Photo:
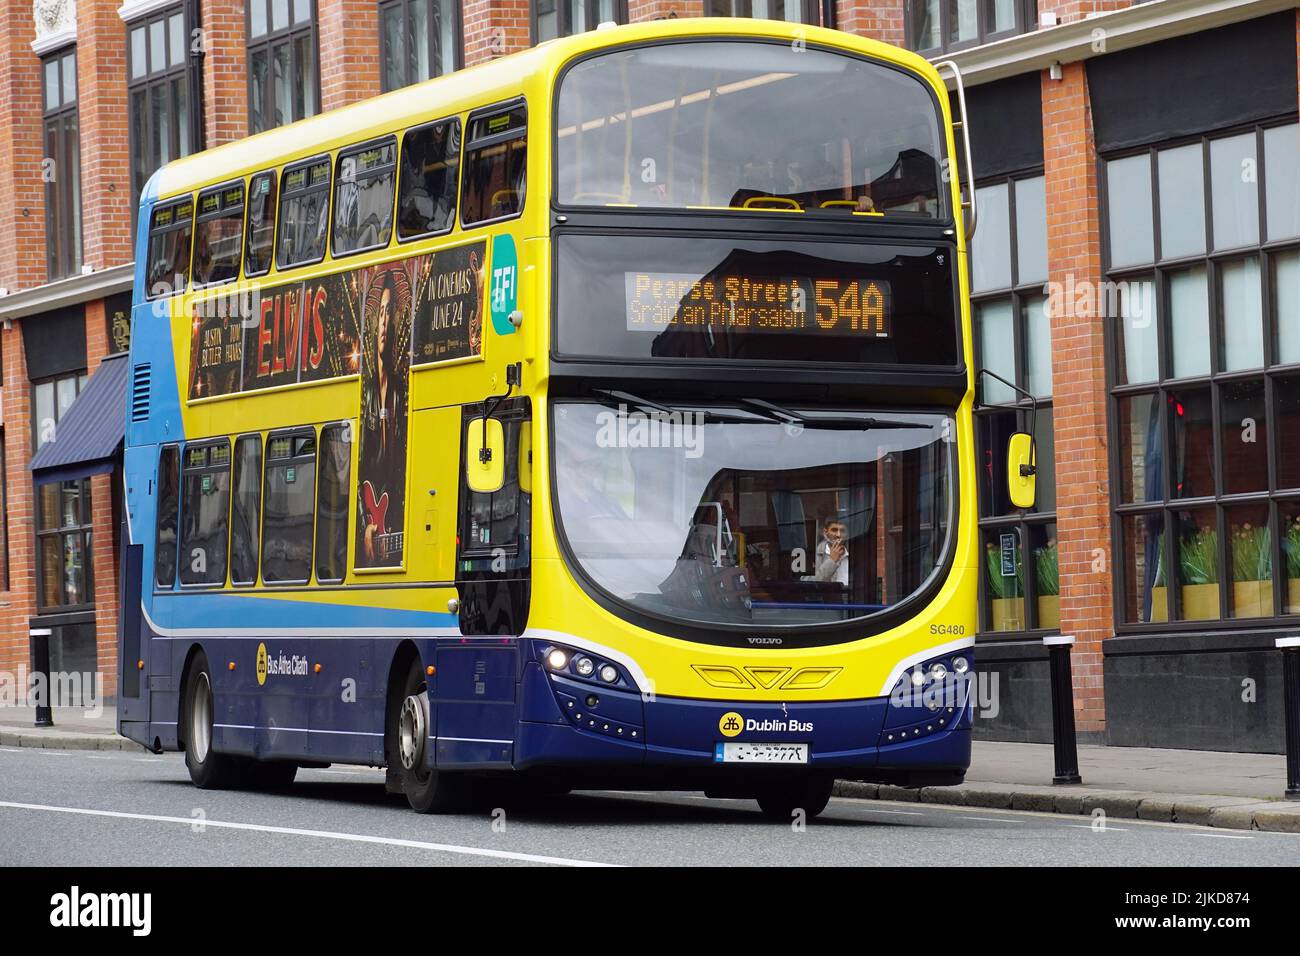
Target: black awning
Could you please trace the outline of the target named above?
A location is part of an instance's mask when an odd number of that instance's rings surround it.
[[[128,371],[127,355],[122,353],[103,360],[84,388],[59,421],[54,437],[40,448],[32,458],[30,466],[35,484],[81,478],[112,469],[116,451],[123,439],[125,430]]]

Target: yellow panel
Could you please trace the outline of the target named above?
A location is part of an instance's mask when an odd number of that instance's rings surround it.
[[[408,498],[413,518],[408,534],[408,560],[413,576],[418,580],[450,581],[454,578],[456,520],[460,480],[459,458],[457,454],[437,451],[456,449],[459,443],[461,412],[458,406],[421,410],[412,414],[409,442],[411,462]]]
[[[744,669],[761,687],[770,689],[784,676],[790,671],[790,667],[763,667],[749,666]]]
[[[782,690],[815,690],[826,686],[844,669],[840,667],[813,667],[801,669],[782,685]]]
[[[726,666],[707,666],[693,665],[695,670],[706,682],[715,687],[726,689],[747,688],[752,688],[752,684],[735,668]]]

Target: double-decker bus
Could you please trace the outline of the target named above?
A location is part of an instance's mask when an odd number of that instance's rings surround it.
[[[127,417],[119,731],[157,751],[182,750],[198,787],[287,786],[299,768],[346,763],[386,767],[386,786],[421,812],[450,810],[503,779],[549,789],[655,787],[755,799],[769,816],[824,809],[835,777],[919,785],[961,782],[971,754],[969,699],[934,692],[972,671],[977,556],[966,245],[948,93],[935,68],[911,53],[835,31],[764,21],[697,19],[599,28],[176,161],[152,177],[140,200]]]

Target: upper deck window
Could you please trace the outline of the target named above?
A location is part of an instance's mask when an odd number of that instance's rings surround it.
[[[269,271],[274,240],[277,188],[276,170],[270,170],[254,176],[250,182],[248,207],[245,264],[245,275],[250,277],[264,274]]]
[[[331,165],[328,156],[287,168],[283,176],[281,194],[277,251],[277,267],[283,269],[291,266],[318,262],[324,257],[327,233],[330,175]]]
[[[152,299],[182,291],[188,282],[193,221],[193,200],[187,195],[182,200],[157,207],[151,215],[147,268],[147,298]]]
[[[244,212],[244,183],[234,182],[199,193],[196,221],[195,246],[193,270],[195,285],[217,284],[237,278],[239,273]]]
[[[523,210],[526,182],[526,110],[522,104],[506,110],[497,109],[485,115],[473,116],[469,119],[462,199],[462,225],[468,225],[516,216]]]
[[[455,118],[409,130],[403,137],[398,209],[398,229],[399,241],[451,230],[455,214],[457,177],[460,155],[460,120]]]
[[[370,143],[339,153],[334,216],[333,250],[336,256],[387,245],[392,232],[396,161],[396,140],[390,139]]]
[[[765,42],[675,42],[607,53],[579,62],[561,78],[557,128],[557,197],[561,204],[590,206],[721,207],[848,215],[856,212],[944,219],[950,216],[941,172],[942,152],[938,103],[920,77],[882,63],[829,51]]]

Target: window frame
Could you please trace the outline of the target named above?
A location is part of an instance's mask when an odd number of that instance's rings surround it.
[[[241,258],[242,275],[246,279],[268,275],[275,264],[276,243],[278,235],[279,215],[279,167],[254,172],[248,179],[245,191],[245,211],[243,245],[243,254]],[[252,225],[251,221],[252,207],[251,195],[255,181],[267,176],[270,177],[274,194],[271,204],[271,240],[268,258],[264,268],[254,271],[249,269],[248,255],[251,248],[251,235]]]
[[[186,442],[182,449],[179,477],[179,499],[177,537],[177,553],[178,557],[176,579],[180,589],[184,591],[199,591],[225,588],[230,578],[230,542],[231,536],[230,517],[233,498],[233,445],[227,435]],[[227,497],[224,526],[225,538],[225,571],[220,581],[185,582],[180,557],[184,544],[184,528],[188,503],[185,491],[186,477],[191,474],[219,473],[222,469],[220,465],[213,465],[209,460],[202,466],[191,467],[185,461],[191,449],[209,449],[223,446],[230,450],[230,456],[226,461],[224,470],[227,478]]]
[[[261,432],[245,432],[235,436],[232,446],[229,533],[228,540],[227,580],[232,588],[244,588],[257,587],[260,581],[263,501],[264,489],[264,467],[265,461],[263,436]],[[241,444],[247,441],[255,442],[257,450],[257,474],[255,484],[257,495],[255,534],[253,542],[253,556],[254,571],[251,579],[246,581],[235,579],[233,571],[234,549],[234,517],[238,495],[235,479],[235,470]]]
[[[145,250],[145,278],[146,282],[145,297],[147,301],[155,301],[183,293],[188,289],[191,277],[190,270],[194,244],[194,211],[195,199],[193,194],[186,193],[157,203],[150,211],[148,235]],[[154,293],[149,286],[149,273],[152,256],[153,243],[156,236],[183,229],[187,224],[190,232],[188,247],[185,257],[186,272],[181,282],[165,291]],[[188,206],[190,213],[186,220],[174,221],[167,226],[158,228],[153,225],[156,215],[161,211],[167,209],[177,209]]]
[[[340,259],[388,247],[396,230],[397,195],[399,188],[400,156],[397,134],[391,133],[364,142],[339,149],[334,156],[330,187],[328,251],[331,259]],[[384,168],[390,172],[392,179],[392,189],[389,199],[388,235],[383,241],[342,251],[337,248],[337,223],[335,215],[339,205],[340,173],[344,159],[357,155],[369,149],[380,148],[391,144],[393,160],[390,166],[382,167],[379,172],[367,171],[365,179],[377,178],[383,175]],[[359,189],[361,177],[359,175],[352,185]]]
[[[528,152],[532,138],[531,118],[526,99],[522,96],[471,111],[466,118],[461,148],[457,195],[457,222],[462,230],[477,228],[521,218],[527,207],[527,174]],[[483,149],[502,143],[508,143],[516,139],[523,139],[525,152],[525,192],[517,210],[508,215],[474,221],[469,223],[465,222],[465,179],[470,169],[469,156],[473,148]],[[490,119],[495,116],[508,114],[516,109],[524,109],[524,126],[482,137],[476,141],[469,140],[469,133],[475,121]]]
[[[61,381],[71,380],[74,384],[74,403],[89,379],[89,373],[84,369],[38,378],[29,382],[29,398],[30,402],[32,453],[37,452],[44,443],[40,441],[42,427],[38,417],[39,413],[38,403],[36,399],[36,390],[43,385],[52,385],[54,392],[54,416],[53,423],[56,428],[64,413],[60,411],[58,399],[58,386]]]
[[[753,18],[752,7],[752,0],[709,0],[705,5],[704,16],[715,17],[742,18]],[[817,26],[821,24],[820,10],[816,0],[799,0],[801,19],[795,21],[787,20],[783,17],[773,17],[769,16],[762,19],[773,19],[783,22]],[[733,10],[737,3],[749,3],[751,13],[737,13]],[[711,8],[720,5],[725,2],[733,11],[724,13]],[[771,0],[773,5],[781,0]]]
[[[280,172],[276,205],[276,230],[273,254],[273,263],[277,273],[322,263],[330,251],[332,226],[334,166],[333,156],[327,152],[283,166]],[[322,190],[326,196],[323,210],[327,231],[320,255],[314,259],[281,263],[282,226],[284,221],[283,210],[286,194],[284,181],[288,174],[301,168],[305,170],[324,163],[329,171],[329,178],[323,186],[306,185],[293,195],[295,197]]]
[[[48,483],[57,487],[61,517],[64,483],[78,484],[79,505],[78,524],[45,526],[40,490],[46,485],[38,486],[35,495],[35,517],[33,533],[35,542],[36,598],[38,610],[43,613],[56,612],[61,613],[82,611],[93,607],[95,602],[93,567],[93,514],[91,481],[89,476]],[[64,553],[64,540],[75,535],[81,540],[83,601],[75,604],[60,601],[53,603],[46,602],[44,585],[45,581],[44,542],[52,538],[59,541],[59,555]],[[61,598],[66,594],[61,586],[59,591]],[[63,582],[61,567],[58,581]]]
[[[1030,571],[1034,568],[1033,537],[1035,529],[1051,526],[1059,533],[1058,510],[1010,509],[1006,514],[993,514],[993,503],[977,499],[979,616],[975,635],[981,643],[1025,639],[1059,632],[1059,626],[1043,627],[1039,617],[1037,579]],[[981,305],[1010,301],[1012,312],[1014,385],[1028,391],[1028,354],[1024,318],[1026,306],[1035,299],[1042,299],[1046,308],[1044,281],[1021,279],[1016,198],[1019,183],[1044,178],[1042,167],[977,181],[977,190],[1007,184],[1007,198],[1009,286],[970,292],[973,348],[976,369],[986,367],[980,354],[978,312]],[[1023,584],[1019,598],[1024,604],[1024,627],[1017,630],[995,630],[992,626],[992,608],[984,557],[986,533],[1016,532]],[[1005,448],[983,447],[983,420],[1012,412],[1016,431],[1028,432],[1036,403],[1016,393],[1012,402],[983,403],[984,382],[976,382],[980,399],[971,412],[976,447],[977,467],[988,455],[1005,457]],[[1039,414],[1053,415],[1054,395],[1035,397]],[[985,483],[981,480],[976,483],[981,490]]]
[[[1300,488],[1282,488],[1278,455],[1278,380],[1300,375],[1300,363],[1281,365],[1278,352],[1279,317],[1272,290],[1278,256],[1300,251],[1300,236],[1268,240],[1265,132],[1297,123],[1293,115],[1263,120],[1098,155],[1097,160],[1103,275],[1106,284],[1150,282],[1155,310],[1156,379],[1120,384],[1124,318],[1104,308],[1105,362],[1109,447],[1113,622],[1117,634],[1186,633],[1189,629],[1210,632],[1296,626],[1300,614],[1286,612],[1288,580],[1281,531],[1282,508],[1300,504]],[[1254,133],[1258,234],[1254,243],[1216,250],[1214,242],[1211,143]],[[1168,259],[1162,257],[1159,153],[1189,145],[1201,146],[1205,250]],[[1151,219],[1151,256],[1147,262],[1117,266],[1111,265],[1108,162],[1139,155],[1149,156]],[[1263,383],[1266,489],[1232,493],[1225,490],[1224,387]],[[1230,511],[1261,504],[1267,509],[1273,593],[1273,612],[1259,616],[1235,615]],[[1125,470],[1119,410],[1122,400],[1149,396],[1159,405],[1161,417],[1162,488],[1159,499],[1123,502],[1121,477]],[[1168,412],[1169,395],[1208,389],[1211,413],[1213,493],[1186,497],[1176,496],[1172,465],[1177,459],[1177,441]],[[1253,261],[1259,265],[1263,363],[1240,371],[1225,368],[1224,312],[1221,279],[1224,266]],[[1179,557],[1181,516],[1213,510],[1216,519],[1218,614],[1212,618],[1185,618]],[[1210,341],[1208,373],[1174,377],[1169,277],[1204,268]],[[1126,621],[1129,597],[1144,606],[1144,584],[1129,580],[1124,523],[1151,517],[1162,518],[1160,547],[1168,567],[1165,576],[1165,621]]]
[[[138,206],[140,195],[135,182],[135,166],[143,145],[154,145],[153,112],[148,106],[153,87],[162,87],[167,98],[171,118],[169,150],[172,160],[204,150],[202,58],[193,51],[193,39],[197,24],[191,16],[190,3],[179,2],[142,14],[125,23],[127,118],[129,145],[128,171],[131,177],[132,207]],[[171,17],[181,15],[184,51],[181,62],[173,65],[165,50],[163,67],[156,71],[150,68],[152,40],[150,26],[157,21],[163,24],[165,47],[171,43],[168,27]],[[180,126],[176,121],[176,101],[172,95],[173,83],[178,77],[183,78],[185,95],[188,99],[187,149],[182,147]],[[144,121],[147,127],[147,143],[140,144],[132,114],[132,105],[135,95],[143,90],[145,98]],[[133,59],[132,32],[137,29],[144,30],[145,62],[140,76],[133,76]],[[153,163],[152,155],[144,161],[144,166],[156,168],[171,159]],[[147,174],[142,178],[141,187],[149,180]],[[137,226],[132,217],[132,236]]]
[[[570,4],[565,0],[555,0],[556,8],[556,35],[545,39],[557,39],[574,35],[570,18]],[[530,45],[534,46],[545,41],[540,36],[537,0],[529,0],[529,35]],[[600,0],[573,0],[583,5],[591,25],[584,32],[590,32],[599,25],[599,10]],[[613,0],[615,8],[615,22],[623,26],[629,22],[628,0]]]
[[[42,190],[45,209],[45,232],[47,247],[45,256],[46,282],[77,275],[82,267],[84,248],[84,225],[82,198],[79,104],[80,88],[77,47],[71,44],[40,58],[41,150],[44,160],[54,163],[54,179],[46,181]],[[49,107],[48,68],[53,63],[58,85],[57,105]],[[72,61],[73,88],[70,99],[64,86],[65,62]],[[51,137],[57,155],[50,156]],[[64,168],[73,171],[71,176],[61,174]]]
[[[244,4],[246,93],[248,109],[248,131],[249,135],[277,128],[321,113],[321,86],[319,20],[316,0],[306,0],[310,5],[308,22],[296,23],[293,17],[293,0],[286,0],[288,9],[288,24],[277,30],[272,27],[272,0],[253,0]],[[253,108],[255,102],[252,57],[259,50],[265,51],[268,65],[260,100],[264,110],[274,111],[274,79],[272,66],[274,49],[281,44],[288,45],[290,77],[297,71],[297,40],[308,36],[313,57],[312,70],[312,86],[313,108],[302,117],[290,117],[282,123],[265,124],[270,117],[256,114]],[[255,38],[252,32],[252,2],[264,5],[266,16],[266,31]],[[256,125],[259,118],[265,125]],[[294,91],[290,88],[291,99]]]
[[[168,593],[175,590],[179,579],[179,550],[181,479],[181,444],[173,442],[160,445],[158,457],[157,487],[153,497],[155,506],[154,525],[154,566],[150,573],[154,592]],[[162,499],[161,494],[165,478],[164,467],[169,454],[175,454],[174,468],[171,474],[175,481],[176,510],[170,514],[174,521],[173,530],[174,537],[173,548],[173,557],[170,582],[159,581],[159,554],[164,514],[160,506]]]
[[[319,440],[315,426],[291,426],[267,432],[263,447],[259,523],[260,529],[258,555],[259,578],[264,586],[276,588],[309,586],[314,578],[315,556],[316,471],[319,453]],[[264,576],[267,563],[265,551],[268,538],[266,531],[266,520],[268,492],[267,481],[270,470],[269,448],[272,441],[278,438],[287,438],[291,441],[309,436],[313,443],[311,457],[313,472],[311,484],[312,504],[308,513],[310,520],[310,550],[307,556],[307,577],[272,581]],[[274,460],[281,462],[295,463],[307,459],[307,454],[291,454],[286,458]]]
[[[348,549],[352,539],[351,527],[352,504],[355,500],[353,489],[353,420],[346,419],[322,424],[317,437],[316,452],[315,499],[313,513],[313,537],[312,574],[317,584],[332,585],[341,585],[345,583],[349,570]],[[340,574],[336,577],[324,578],[319,575],[321,570],[319,541],[322,526],[321,493],[324,470],[321,466],[321,452],[329,435],[341,433],[347,452],[345,483],[342,488],[344,502],[342,535],[343,549]]]
[[[459,221],[461,182],[461,173],[464,163],[464,142],[463,135],[465,126],[459,113],[447,117],[403,129],[399,143],[397,157],[397,177],[395,193],[394,220],[393,232],[398,245],[414,242],[430,238],[448,235],[456,229]],[[409,135],[449,123],[455,125],[457,132],[456,166],[454,176],[454,203],[453,214],[448,225],[441,230],[422,233],[406,237],[402,236],[400,219],[403,176],[403,162],[406,152],[406,140]]]
[[[1037,0],[1014,0],[1014,27],[996,31],[988,29],[993,20],[992,12],[996,0],[976,0],[976,39],[954,42],[948,41],[952,31],[951,0],[939,0],[939,30],[940,42],[937,47],[919,47],[919,14],[926,0],[908,0],[904,5],[905,44],[908,50],[927,56],[951,53],[976,47],[998,40],[1027,33],[1038,27]]]
[[[248,213],[248,190],[244,178],[236,178],[214,186],[207,187],[198,192],[195,199],[191,244],[190,287],[194,290],[212,288],[239,281],[243,275],[244,254],[246,237],[246,225]],[[195,276],[195,263],[197,256],[200,224],[205,221],[221,218],[228,210],[223,204],[216,213],[204,214],[199,210],[204,197],[213,194],[221,196],[224,191],[235,187],[239,188],[241,195],[241,205],[239,238],[240,248],[236,261],[235,274],[229,278],[203,283],[198,282]]]
[[[426,80],[412,76],[408,69],[410,63],[406,45],[412,39],[410,31],[410,0],[379,0],[377,5],[378,17],[380,83],[381,93],[391,92]],[[401,86],[386,88],[387,71],[385,66],[389,56],[384,28],[385,11],[400,8],[403,27],[403,47],[399,54],[402,60],[403,82]],[[451,66],[438,72],[431,72],[430,79],[451,74],[464,68],[464,17],[463,0],[446,0],[453,9]],[[430,63],[433,63],[434,42],[437,36],[434,25],[434,18],[430,15],[427,19],[427,34],[425,38]],[[438,1],[432,0],[430,8]]]

